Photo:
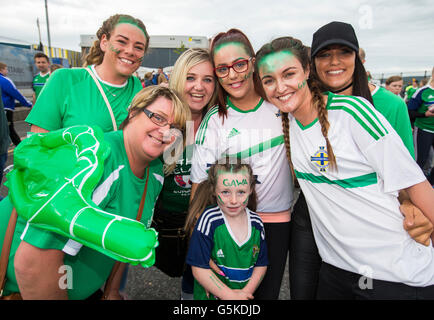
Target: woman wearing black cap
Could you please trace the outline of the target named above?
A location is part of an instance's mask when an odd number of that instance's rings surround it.
[[[291,166],[306,197],[317,245],[323,260],[319,274],[318,299],[434,299],[434,251],[429,238],[426,247],[413,240],[402,227],[403,218],[400,212],[397,196],[399,190],[405,189],[414,203],[434,222],[434,191],[390,124],[364,97],[329,93],[323,94],[316,80],[312,78],[306,47],[299,40],[285,36],[263,46],[256,55],[255,66],[267,100],[273,103],[281,110],[285,142]]]
[[[322,91],[331,91],[337,94],[361,96],[373,103],[375,107],[390,123],[399,135],[412,156],[414,156],[414,151],[411,134],[411,129],[405,104],[382,88],[369,84],[363,64],[358,54],[359,48],[358,41],[353,28],[350,24],[339,22],[331,22],[314,33],[311,51],[312,64],[311,69],[311,77],[317,79]],[[302,193],[293,214],[293,225],[290,264],[290,274],[291,296],[297,299],[315,299],[320,264],[321,260],[314,239],[310,219],[305,210],[296,210],[300,208],[306,208],[306,203]],[[432,229],[430,222],[416,209],[416,222],[411,226],[407,225],[407,219],[413,216],[406,215],[405,227],[413,238],[420,243],[427,243]],[[414,207],[410,205],[407,212],[412,212]]]

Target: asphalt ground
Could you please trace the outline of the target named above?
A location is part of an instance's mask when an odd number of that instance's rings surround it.
[[[127,279],[127,283],[125,288],[125,292],[128,298],[132,300],[180,300],[181,286],[181,278],[172,278],[168,276],[155,267],[148,268],[144,268],[140,266],[130,266]],[[29,125],[23,121],[25,117],[22,115],[17,114],[14,118],[18,120],[14,122],[15,130],[23,140],[30,129]],[[288,264],[287,264],[280,291],[279,300],[289,300],[289,283]],[[8,190],[4,183],[7,179],[4,176],[0,190],[0,195],[3,197],[7,195]],[[13,163],[13,152],[14,148],[12,145],[9,150],[6,167]]]

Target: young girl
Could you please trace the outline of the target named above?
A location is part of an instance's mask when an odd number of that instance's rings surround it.
[[[187,259],[187,263],[192,266],[193,275],[195,279],[194,292],[194,299],[209,299],[240,300],[253,299],[253,294],[260,283],[266,271],[268,262],[264,231],[262,222],[259,216],[248,208],[255,209],[256,203],[255,182],[251,167],[247,164],[243,164],[239,158],[235,159],[227,157],[210,166],[207,180],[199,185],[190,207],[185,230],[192,232]],[[220,269],[220,274],[214,273],[210,266],[210,258]]]
[[[290,209],[293,198],[293,186],[287,158],[285,152],[280,113],[277,107],[261,98],[254,80],[255,70],[254,66],[255,56],[252,46],[246,35],[237,29],[232,29],[220,33],[212,40],[211,51],[215,71],[218,81],[218,106],[211,108],[203,120],[196,135],[191,171],[192,191],[193,196],[197,184],[207,179],[207,169],[224,155],[239,157],[249,163],[256,178],[255,188],[258,196],[257,212],[264,224],[268,246],[268,256],[270,263],[265,277],[254,296],[259,300],[277,300],[286,263],[290,236]]]
[[[257,68],[267,99],[276,104],[287,119],[284,123],[285,140],[295,174],[306,197],[312,222],[315,238],[322,260],[318,293],[318,299],[395,299],[434,298],[434,249],[430,246],[424,246],[414,241],[402,227],[402,218],[396,193],[402,189],[406,190],[411,200],[430,220],[434,222],[434,192],[401,140],[385,118],[365,99],[352,96],[341,96],[330,93],[322,95],[315,82],[309,79],[309,60],[306,47],[297,39],[287,37],[277,39],[263,46],[257,55]]]

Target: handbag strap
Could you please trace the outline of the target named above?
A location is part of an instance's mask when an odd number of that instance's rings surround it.
[[[121,262],[117,261],[116,261],[113,267],[109,277],[104,288],[103,299],[103,300],[107,300],[107,298],[111,290],[113,283],[114,278],[118,270],[121,265]],[[144,207],[146,196],[150,171],[149,166],[146,168],[147,174],[145,186],[137,214],[136,220],[140,222],[142,215]]]
[[[5,236],[1,252],[0,261],[0,297],[2,297],[4,288],[6,281],[6,276],[7,270],[10,251],[16,224],[17,220],[17,213],[15,208],[13,208],[11,216],[8,225]]]
[[[113,128],[114,131],[117,131],[117,125],[114,116],[111,106],[103,89],[102,88],[100,83],[93,72],[89,69],[91,68],[85,68],[91,76],[92,77],[100,92],[106,104],[106,105],[111,117]]]

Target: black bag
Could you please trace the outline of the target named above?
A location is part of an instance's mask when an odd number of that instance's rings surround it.
[[[185,268],[185,262],[188,246],[188,239],[183,229],[187,213],[168,212],[164,210],[160,210],[156,208],[154,214],[152,227],[156,229],[158,233],[158,238],[159,244],[156,250],[156,256],[155,267],[170,277],[181,277]]]

